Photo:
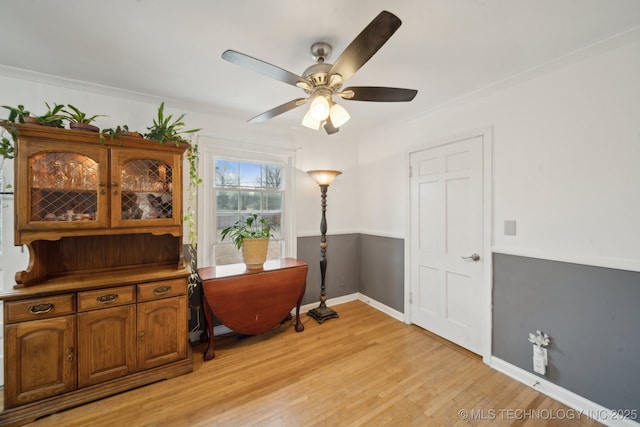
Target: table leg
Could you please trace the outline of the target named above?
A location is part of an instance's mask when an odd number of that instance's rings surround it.
[[[213,341],[214,339],[214,333],[213,318],[212,311],[207,301],[206,302],[206,295],[203,299],[203,310],[209,337],[207,350],[204,355],[204,361],[208,361],[215,358],[214,345]]]
[[[296,304],[296,323],[295,328],[296,332],[301,332],[304,330],[304,326],[300,318],[300,310],[301,304],[304,294],[304,288],[303,291],[300,296]]]

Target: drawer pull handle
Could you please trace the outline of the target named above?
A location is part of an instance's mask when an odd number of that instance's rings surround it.
[[[104,295],[99,296],[95,299],[102,304],[106,304],[114,302],[118,299],[118,294],[106,294]]]
[[[162,286],[155,288],[153,291],[155,295],[163,295],[169,293],[171,289],[171,286]]]
[[[54,307],[54,303],[42,303],[44,304],[33,305],[29,307],[29,311],[31,314],[38,315],[49,313]]]

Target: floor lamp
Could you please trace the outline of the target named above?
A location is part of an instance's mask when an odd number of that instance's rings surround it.
[[[337,176],[343,172],[332,170],[311,170],[306,172],[314,178],[320,187],[321,193],[321,203],[322,215],[320,227],[321,235],[321,241],[320,245],[321,249],[320,267],[321,275],[321,285],[320,304],[318,307],[308,311],[308,315],[312,317],[321,323],[330,318],[339,318],[338,314],[332,309],[326,306],[325,276],[327,263],[326,250],[328,245],[326,241],[327,222],[326,221],[326,203],[327,191],[329,186]]]

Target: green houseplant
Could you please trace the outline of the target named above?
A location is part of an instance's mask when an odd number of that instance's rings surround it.
[[[94,132],[99,132],[99,128],[97,126],[90,124],[98,117],[103,117],[103,115],[97,115],[89,116],[71,104],[67,104],[67,107],[72,111],[66,110],[61,110],[64,114],[66,119],[69,123],[69,127],[72,129],[93,131]]]
[[[44,102],[48,109],[45,113],[39,116],[32,116],[30,111],[26,110],[23,105],[19,105],[16,107],[2,106],[10,111],[9,115],[7,119],[8,122],[21,123],[34,123],[50,127],[63,128],[66,117],[63,111],[64,105],[54,104],[52,108],[48,103]]]
[[[49,104],[45,102],[45,104],[47,107],[47,111],[42,115],[36,117],[35,120],[36,123],[46,126],[60,128],[64,128],[64,121],[67,119],[63,112],[64,105],[59,105],[54,103],[53,109]]]
[[[173,116],[169,115],[165,117],[164,112],[164,102],[162,102],[157,111],[157,117],[153,119],[153,125],[147,128],[148,132],[144,136],[147,138],[156,140],[161,144],[168,142],[183,143],[190,144],[190,140],[186,137],[182,135],[192,134],[200,131],[202,129],[196,129],[184,130],[185,123],[182,121],[186,114],[181,115],[172,122]]]
[[[257,214],[252,214],[244,218],[240,219],[230,226],[222,230],[221,235],[222,242],[228,237],[234,242],[236,247],[242,251],[244,261],[248,269],[252,269],[261,268],[266,259],[268,249],[269,239],[274,236],[271,234],[272,226],[268,224],[264,218],[259,218]]]
[[[35,118],[31,116],[30,111],[26,110],[23,105],[18,105],[17,107],[13,107],[4,105],[2,107],[9,110],[9,115],[6,121],[13,122],[23,123],[30,122],[34,122]]]

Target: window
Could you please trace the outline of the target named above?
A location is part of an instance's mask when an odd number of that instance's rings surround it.
[[[285,221],[284,210],[285,191],[284,178],[285,165],[281,164],[260,162],[256,161],[216,157],[215,164],[214,200],[215,205],[214,212],[216,236],[214,243],[214,265],[219,265],[242,262],[241,255],[231,240],[221,241],[221,231],[247,215],[256,213],[265,219],[274,228],[267,259],[274,259],[281,258],[284,253],[284,242],[282,228]]]

